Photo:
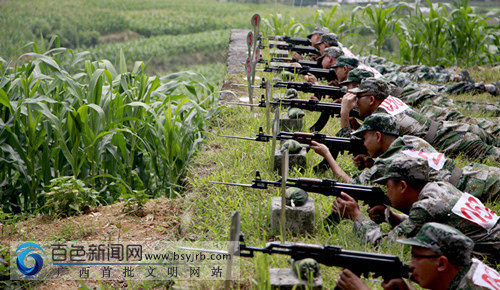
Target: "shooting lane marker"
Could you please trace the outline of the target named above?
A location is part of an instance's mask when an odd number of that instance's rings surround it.
[[[284,243],[286,240],[286,184],[288,177],[289,162],[288,161],[289,157],[289,153],[288,148],[286,145],[281,151],[282,155],[282,167],[281,194],[281,210],[280,223],[281,241]]]

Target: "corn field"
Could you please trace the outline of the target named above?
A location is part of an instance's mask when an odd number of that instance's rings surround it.
[[[105,204],[113,202],[122,196],[141,194],[152,197],[178,195],[182,186],[186,168],[202,140],[204,124],[218,109],[215,105],[216,96],[214,88],[199,74],[184,72],[157,77],[144,74],[144,62],[136,62],[132,70],[128,70],[123,52],[121,52],[118,67],[113,66],[108,60],[90,61],[88,52],[74,53],[66,48],[57,48],[45,51],[33,43],[33,51],[20,57],[16,66],[8,66],[2,62],[0,82],[0,172],[3,211],[8,212],[34,212],[44,204],[44,192],[54,179],[66,176],[82,181],[98,192],[98,201]]]

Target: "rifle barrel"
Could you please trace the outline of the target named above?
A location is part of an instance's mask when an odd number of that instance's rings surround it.
[[[244,137],[237,136],[223,135],[217,135],[220,137],[224,137],[238,139],[249,140],[256,141],[256,138]]]
[[[208,181],[208,183],[219,184],[229,185],[234,186],[247,187],[251,187],[254,185],[250,184],[242,184],[234,183],[222,182],[212,181]]]

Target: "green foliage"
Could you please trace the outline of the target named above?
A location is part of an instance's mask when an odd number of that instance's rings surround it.
[[[142,216],[143,212],[144,205],[149,201],[149,196],[143,192],[145,191],[143,190],[139,191],[134,191],[133,194],[124,194],[119,198],[124,200],[122,211],[127,214]]]
[[[42,53],[34,43],[32,53],[28,53],[19,58],[29,60],[4,72],[0,85],[0,158],[6,162],[0,162],[1,196],[3,207],[6,212],[31,212],[42,204],[37,195],[51,183],[52,179],[64,176],[73,176],[98,191],[100,199],[107,203],[113,202],[121,195],[142,191],[151,196],[176,196],[180,194],[187,166],[203,139],[202,133],[206,122],[218,109],[215,103],[217,95],[214,87],[201,75],[190,72],[175,73],[159,78],[146,75],[144,62],[136,62],[132,70],[128,71],[125,56],[121,53],[119,73],[108,60],[88,61],[88,52],[75,53],[63,48],[58,48]]]
[[[301,32],[305,31],[304,26],[301,24],[296,22],[292,16],[287,22],[281,13],[275,14],[277,15],[271,14],[267,14],[262,21],[265,25],[262,30],[263,30],[265,34],[270,35],[296,35]]]
[[[45,204],[41,209],[42,212],[63,217],[82,214],[91,207],[95,207],[99,204],[98,197],[98,193],[94,190],[85,186],[84,181],[78,180],[71,176],[65,176],[51,180],[51,185],[48,185],[46,191],[41,194],[45,197]]]
[[[396,12],[401,9],[402,5],[398,7],[394,6],[385,8],[383,2],[379,2],[379,6],[375,6],[371,4],[365,7],[356,7],[353,11],[353,15],[357,10],[362,9],[364,15],[367,15],[369,20],[369,24],[365,26],[375,35],[375,39],[368,46],[375,46],[377,55],[381,55],[382,47],[385,40],[390,38],[394,31],[395,24],[397,20],[397,16]]]

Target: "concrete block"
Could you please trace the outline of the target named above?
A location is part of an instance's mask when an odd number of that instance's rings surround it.
[[[289,154],[289,168],[298,168],[301,172],[305,171],[306,165],[307,165],[306,160],[306,155],[307,151],[306,149],[306,145],[302,145],[302,149],[299,153],[295,154]],[[282,155],[281,151],[280,146],[276,146],[274,158],[274,170],[280,172],[282,171]]]
[[[270,268],[270,280],[271,288],[274,289],[322,289],[323,281],[321,274],[313,279],[313,284],[309,286],[307,280],[299,280],[299,279],[291,268]]]
[[[293,119],[288,116],[288,113],[284,112],[286,113],[281,113],[280,118],[280,122],[279,126],[281,131],[289,132],[302,131],[304,125],[303,119]]]
[[[292,234],[297,235],[314,232],[314,216],[315,210],[313,198],[309,197],[307,201],[303,206],[297,207],[286,206],[285,214],[286,220],[285,224],[285,229]],[[281,197],[271,197],[271,232],[279,233],[280,229],[281,201]]]

